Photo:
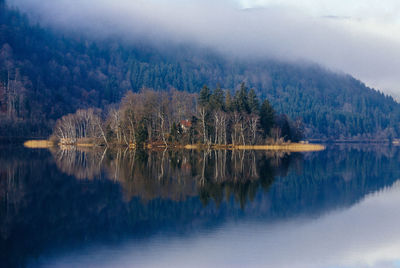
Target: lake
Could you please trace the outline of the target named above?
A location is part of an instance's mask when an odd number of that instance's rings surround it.
[[[400,148],[381,145],[330,145],[325,151],[310,153],[278,153],[258,151],[135,151],[120,149],[81,149],[71,148],[43,150],[11,146],[0,147],[0,267],[312,267],[400,267]]]

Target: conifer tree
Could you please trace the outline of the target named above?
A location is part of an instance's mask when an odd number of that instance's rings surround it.
[[[225,111],[232,111],[233,103],[232,97],[230,92],[231,91],[227,90],[225,96]]]
[[[248,101],[249,109],[251,113],[255,113],[259,111],[259,101],[257,96],[254,90],[255,89],[251,89],[248,94]]]
[[[235,107],[238,111],[243,112],[250,112],[248,101],[248,90],[244,82],[242,82],[239,91],[236,91],[235,96]]]
[[[224,92],[219,85],[218,85],[211,96],[210,100],[212,108],[212,109],[217,110],[222,110],[224,107],[224,98],[225,100]]]
[[[264,138],[268,136],[272,127],[273,127],[274,121],[275,112],[274,110],[267,99],[265,99],[261,106],[260,113],[260,126],[263,131],[263,134]]]
[[[205,85],[204,85],[199,94],[198,102],[200,106],[205,107],[209,105],[210,97],[211,96],[210,89]]]
[[[208,125],[207,120],[209,113],[208,108],[209,110],[209,106],[210,96],[211,96],[209,88],[205,85],[204,85],[199,94],[198,102],[200,107],[199,108],[199,114],[202,127],[203,139],[203,143],[205,144],[209,142],[207,128],[208,130]]]

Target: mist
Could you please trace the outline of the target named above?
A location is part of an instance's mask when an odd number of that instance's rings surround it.
[[[377,89],[395,95],[400,95],[400,77],[397,72],[400,68],[400,26],[392,21],[381,21],[364,17],[338,16],[328,13],[324,15],[308,12],[306,9],[291,5],[271,4],[248,8],[239,2],[224,0],[215,1],[207,0],[170,0],[139,0],[135,1],[123,0],[13,0],[10,4],[27,13],[32,19],[37,20],[44,26],[51,26],[57,29],[90,34],[100,38],[121,37],[128,41],[149,40],[153,42],[177,44],[189,43],[212,48],[228,56],[257,59],[273,58],[285,61],[308,61],[320,64],[332,70],[348,73]]]

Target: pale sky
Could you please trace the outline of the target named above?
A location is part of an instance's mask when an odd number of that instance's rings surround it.
[[[10,2],[29,14],[38,15],[44,24],[50,24],[75,30],[90,31],[100,35],[106,35],[119,33],[126,38],[134,39],[144,35],[151,39],[178,42],[193,42],[213,48],[224,53],[232,53],[237,56],[262,58],[273,57],[285,60],[304,60],[314,62],[333,70],[348,73],[370,86],[385,92],[400,96],[400,1],[390,0],[134,0],[10,0]]]
[[[314,16],[328,16],[330,15],[348,17],[367,19],[365,18],[373,18],[384,21],[395,21],[399,22],[400,8],[400,1],[392,0],[238,0],[239,5],[245,8],[252,8],[274,6],[281,6],[300,9],[302,11]]]
[[[347,28],[347,31],[352,32],[356,35],[360,34],[366,36],[370,36],[376,38],[376,43],[385,42],[392,45],[393,50],[400,51],[400,1],[396,0],[238,0],[239,5],[243,8],[259,8],[278,7],[296,10],[308,16],[315,18],[338,18],[335,23],[338,27],[343,26]],[[339,69],[348,72],[372,86],[396,95],[400,95],[400,60],[398,53],[394,53],[393,58],[389,55],[387,60],[380,60],[374,61],[374,57],[371,57],[370,65],[377,63],[389,66],[393,66],[394,72],[389,72],[380,74],[374,73],[377,68],[371,67],[366,69],[361,66],[345,67],[347,62],[343,60],[342,64],[325,62],[326,66],[335,68],[336,66],[340,65]],[[370,50],[370,52],[379,54],[381,52],[374,50]],[[349,51],[356,48],[348,47]],[[355,63],[362,65],[362,61]]]

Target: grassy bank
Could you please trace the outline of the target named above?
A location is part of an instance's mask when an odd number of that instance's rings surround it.
[[[25,142],[24,141],[24,146],[28,148],[50,148],[55,146],[56,144],[54,142],[47,140],[29,140]]]
[[[203,149],[226,150],[256,150],[277,151],[300,152],[305,152],[320,151],[325,150],[325,146],[318,144],[287,143],[283,144],[269,145],[208,145],[199,144],[177,145],[169,145],[168,148],[175,149],[201,150]],[[54,142],[46,140],[29,140],[24,143],[24,146],[28,148],[48,148],[52,147],[57,146]],[[71,147],[94,147],[96,144],[86,143],[78,143],[66,146],[59,143],[60,148]],[[164,144],[147,144],[145,147],[150,150],[164,149],[167,148]],[[136,145],[132,144],[129,147],[130,149],[134,149]]]
[[[244,145],[235,146],[235,149],[244,150],[267,150],[282,151],[299,152],[303,152],[320,151],[325,150],[325,146],[318,144],[307,144],[293,143],[289,143],[291,144],[273,145],[263,145],[243,146]]]
[[[185,149],[201,149],[208,148],[218,150],[263,150],[278,151],[301,152],[305,152],[320,151],[325,150],[325,146],[318,144],[310,144],[290,143],[285,144],[275,145],[213,145],[209,146],[199,145],[186,145],[182,147]]]
[[[28,148],[49,148],[53,147],[58,146],[61,148],[78,147],[93,147],[97,145],[90,143],[79,143],[67,145],[63,144],[58,144],[52,141],[46,140],[29,140],[25,142],[24,141],[24,146]]]

